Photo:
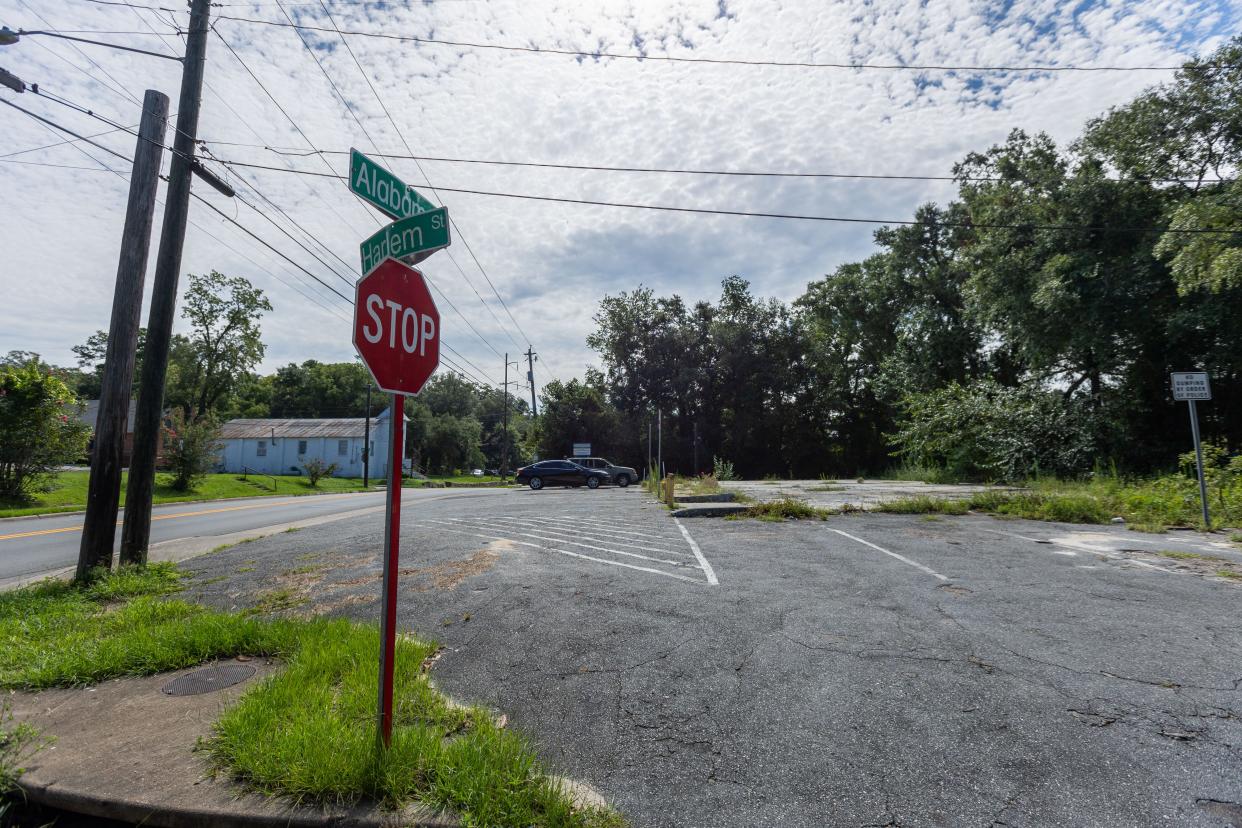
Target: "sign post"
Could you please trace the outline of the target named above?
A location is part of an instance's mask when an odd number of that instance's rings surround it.
[[[385,523],[377,741],[381,751],[391,746],[402,474],[404,455],[404,402],[406,395],[417,395],[439,364],[440,316],[421,272],[409,267],[450,244],[448,209],[437,207],[399,178],[357,150],[351,148],[349,186],[352,192],[395,221],[360,244],[363,277],[356,284],[352,342],[379,389],[391,394],[391,427]]]
[[[1205,529],[1211,529],[1206,485],[1196,405],[1196,400],[1211,400],[1211,394],[1209,377],[1206,372],[1174,372],[1172,376],[1174,399],[1178,401],[1184,400],[1188,402],[1189,413],[1196,458],[1197,471],[1201,500],[1202,512]]]

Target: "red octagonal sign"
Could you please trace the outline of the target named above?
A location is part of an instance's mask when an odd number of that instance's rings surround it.
[[[358,281],[356,289],[353,335],[353,344],[381,390],[395,394],[416,395],[438,367],[439,360],[440,316],[421,273],[390,257]]]

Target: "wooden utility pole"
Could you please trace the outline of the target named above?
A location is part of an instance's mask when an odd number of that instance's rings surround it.
[[[369,444],[371,395],[370,379],[368,376],[368,383],[366,397],[365,424],[364,425],[364,444],[362,456],[364,473],[363,480],[364,489],[369,488],[369,469],[370,451]]]
[[[210,0],[191,0],[189,26],[186,44],[176,126],[159,250],[157,256],[153,290],[135,422],[133,451],[128,479],[121,547],[121,563],[142,564],[147,560],[157,448],[159,444],[165,383],[187,219],[208,35]]]
[[[155,90],[146,90],[131,176],[121,245],[94,438],[85,515],[76,578],[85,579],[94,568],[111,568],[119,502],[124,447],[135,364],[139,323],[169,102],[167,96]]]
[[[501,480],[503,483],[507,475],[508,463],[508,432],[507,428],[508,412],[508,372],[509,364],[506,351],[504,358],[505,363],[504,370],[503,401],[502,430],[502,451]]]
[[[532,417],[538,417],[536,401],[536,393],[533,372],[533,360],[535,356],[532,349],[528,344],[528,350],[526,354],[528,361],[528,380],[530,387]]]

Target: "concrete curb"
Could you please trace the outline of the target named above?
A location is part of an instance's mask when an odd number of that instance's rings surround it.
[[[676,497],[677,503],[731,503],[736,501],[735,493],[729,492],[722,492],[721,493],[690,495],[685,495]]]
[[[670,513],[675,518],[700,517],[723,517],[747,511],[749,507],[743,504],[729,503],[704,503],[705,504],[676,509]]]
[[[30,758],[19,785],[29,801],[90,817],[168,828],[253,828],[264,826],[388,828],[402,824],[422,828],[458,828],[460,821],[452,814],[416,805],[395,812],[375,806],[308,806],[247,791],[214,773],[195,749],[199,738],[208,735],[221,709],[236,701],[243,691],[281,668],[276,662],[254,662],[257,674],[241,684],[199,696],[171,697],[160,690],[173,677],[197,670],[206,665],[147,677],[110,680],[86,689],[58,689],[12,695],[14,714],[56,740]]]

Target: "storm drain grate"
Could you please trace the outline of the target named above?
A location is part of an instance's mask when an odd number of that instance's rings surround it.
[[[253,676],[256,672],[256,667],[246,664],[225,664],[195,671],[179,677],[171,681],[162,688],[163,693],[175,696],[186,696],[207,693],[235,685]]]

